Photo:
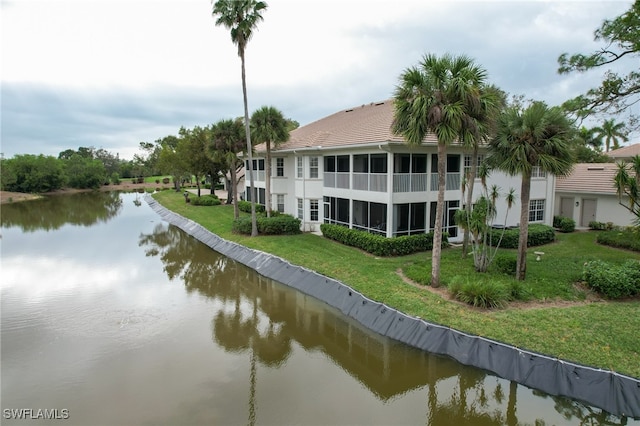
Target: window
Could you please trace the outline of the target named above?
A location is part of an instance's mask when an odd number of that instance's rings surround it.
[[[534,178],[545,178],[546,176],[546,172],[542,170],[540,166],[536,166],[532,167],[532,173],[531,177]]]
[[[328,156],[324,157],[324,168],[325,172],[335,172],[336,170],[336,157],[334,156]]]
[[[298,219],[303,220],[304,207],[303,206],[303,199],[298,198],[297,201],[297,215]]]
[[[350,201],[347,199],[332,197],[324,197],[325,210],[324,217],[325,223],[334,223],[349,226],[350,210]]]
[[[276,176],[279,177],[284,177],[284,158],[278,157],[280,158],[276,158]]]
[[[465,155],[464,158],[464,171],[465,175],[470,172],[472,165],[472,156],[470,155]],[[477,166],[479,167],[483,162],[486,156],[482,155],[478,155],[477,160]]]
[[[310,200],[310,220],[316,223],[319,219],[319,206],[317,198],[316,200]]]
[[[540,221],[544,221],[545,200],[530,200],[529,205],[529,221],[532,222]]]
[[[303,158],[301,157],[296,157],[297,164],[297,168],[296,177],[299,178],[303,178]]]
[[[309,160],[309,178],[313,179],[317,179],[318,177],[318,157],[310,157]]]
[[[284,202],[285,197],[284,194],[278,194],[276,197],[277,211],[281,213],[284,213],[285,209],[285,200]]]

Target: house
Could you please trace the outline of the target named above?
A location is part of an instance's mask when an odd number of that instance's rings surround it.
[[[619,199],[614,184],[614,178],[619,166],[615,163],[580,163],[575,165],[571,174],[565,177],[557,177],[555,196],[555,215],[573,218],[579,227],[588,227],[590,222],[594,221],[604,223],[611,222],[616,225],[628,226],[632,224],[635,216],[619,204]],[[628,201],[625,196],[623,202]]]
[[[428,232],[434,228],[438,189],[437,174],[437,141],[434,136],[428,136],[420,147],[411,147],[405,144],[402,137],[392,133],[393,101],[389,100],[342,110],[292,131],[288,142],[272,149],[272,173],[271,180],[272,208],[301,218],[303,231],[318,232],[321,223],[333,223],[390,237]],[[454,213],[465,205],[461,184],[465,171],[471,166],[471,155],[459,143],[448,147],[446,166],[446,180],[444,230],[449,233],[450,241],[460,241],[463,235],[454,220]],[[531,188],[530,219],[532,223],[552,224],[555,178],[538,171],[534,171]],[[259,203],[265,205],[265,146],[256,146],[253,168]],[[501,226],[518,226],[520,205],[518,200],[506,217],[507,207],[503,196],[497,203],[498,213],[494,223]],[[519,195],[521,178],[494,171],[487,185],[497,184],[503,194],[514,188]],[[474,187],[474,197],[481,193],[481,185],[478,179]],[[487,148],[483,147],[479,155],[481,161]]]

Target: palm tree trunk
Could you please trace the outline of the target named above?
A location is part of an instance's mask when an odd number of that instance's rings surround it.
[[[433,241],[432,256],[431,287],[440,287],[440,265],[442,246],[442,231],[444,207],[444,196],[446,184],[446,144],[442,143],[438,143],[438,191],[434,235]]]
[[[243,96],[244,106],[244,116],[246,137],[248,160],[249,160],[247,170],[249,176],[251,199],[251,216],[252,226],[251,237],[259,235],[257,229],[256,208],[255,210],[256,195],[253,172],[253,164],[252,149],[248,108],[245,67],[245,59],[244,50],[242,47],[240,50],[241,63]]]
[[[526,273],[526,260],[528,236],[529,212],[530,194],[531,172],[525,172],[522,177],[521,192],[521,202],[520,225],[517,262],[517,269],[516,278],[521,281],[525,279]]]
[[[271,207],[271,187],[270,183],[271,177],[271,151],[270,153],[271,143],[267,139],[266,144],[266,164],[265,173],[266,173],[265,180],[265,197],[267,217],[270,217]]]

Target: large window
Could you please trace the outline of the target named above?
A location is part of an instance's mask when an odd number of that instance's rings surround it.
[[[470,171],[472,166],[472,156],[470,155],[465,155],[464,158],[464,172],[466,176]],[[484,161],[485,157],[484,155],[478,155],[477,158],[477,166],[481,166],[479,165]]]
[[[350,155],[341,155],[337,156],[324,156],[324,186],[334,188],[343,188],[347,189],[350,188]]]
[[[386,204],[367,202],[365,201],[353,200],[353,228],[379,234],[386,235],[386,225],[387,221],[386,208]]]
[[[317,179],[318,177],[318,157],[310,157],[309,160],[309,178],[313,179]]]
[[[394,205],[394,228],[393,236],[410,235],[418,234],[426,232],[426,203],[412,203],[410,204],[398,204]]]
[[[317,222],[319,219],[319,204],[317,199],[313,199],[315,200],[310,200],[310,220],[313,222]]]
[[[529,207],[529,222],[535,222],[544,221],[545,199],[540,199],[538,200],[530,200]]]
[[[280,157],[279,157],[277,158],[276,159],[276,176],[279,177],[284,177],[284,158]]]
[[[258,204],[260,204],[264,206],[265,204],[266,197],[265,188],[254,188],[258,195],[256,202]],[[252,201],[251,187],[246,187],[247,202],[248,201]]]
[[[346,199],[334,197],[324,197],[324,222],[344,225],[349,227],[350,213],[350,201]]]
[[[535,166],[533,167],[532,168],[532,173],[531,177],[534,178],[545,178],[546,176],[546,172],[543,170],[542,170],[540,166]]]
[[[443,224],[442,228],[443,232],[447,232],[450,238],[457,237],[458,233],[457,225],[456,225],[454,217],[455,213],[459,208],[460,202],[457,200],[453,200],[451,201],[445,201],[443,216]],[[435,229],[435,223],[437,207],[437,202],[430,202],[430,229],[431,231]]]

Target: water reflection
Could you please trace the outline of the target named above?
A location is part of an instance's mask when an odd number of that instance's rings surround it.
[[[455,425],[462,424],[485,425],[556,424],[560,423],[621,425],[628,424],[628,419],[615,417],[579,402],[560,397],[553,397],[498,378],[479,369],[463,366],[448,358],[431,355],[370,332],[328,306],[255,273],[187,237],[175,226],[158,225],[151,234],[141,234],[139,240],[147,255],[160,257],[169,279],[182,278],[187,292],[195,292],[222,303],[210,322],[212,341],[229,353],[246,355],[249,369],[248,398],[248,424],[256,423],[259,416],[257,401],[258,364],[270,369],[282,369],[291,355],[294,344],[299,345],[309,353],[320,352],[358,381],[382,403],[388,404],[414,391],[424,392],[424,423],[431,425]],[[552,406],[556,414],[548,413]]]
[[[67,224],[83,226],[90,226],[99,222],[106,222],[116,216],[121,210],[123,202],[118,192],[89,192],[69,196],[57,195],[27,202],[21,202],[2,206],[0,217],[0,223],[2,227],[19,227],[25,232],[32,232],[38,230],[56,230]]]

